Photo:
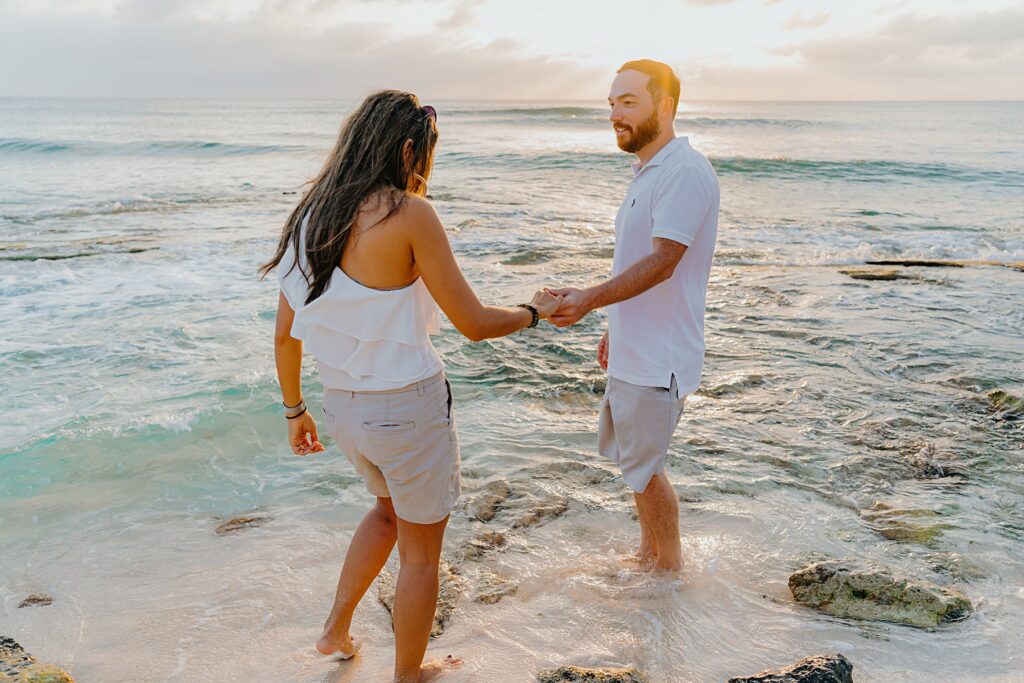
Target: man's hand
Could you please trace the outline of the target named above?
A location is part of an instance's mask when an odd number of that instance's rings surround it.
[[[564,297],[561,305],[555,313],[549,318],[550,322],[558,327],[565,327],[576,323],[594,309],[591,303],[589,290],[573,288],[550,289],[546,288],[546,291],[555,296]]]
[[[597,361],[602,369],[607,370],[608,366],[609,336],[608,331],[605,331],[597,347]]]
[[[288,420],[288,440],[294,454],[303,456],[318,452],[324,451],[325,447],[319,441],[315,422],[311,414],[307,411],[298,417]]]

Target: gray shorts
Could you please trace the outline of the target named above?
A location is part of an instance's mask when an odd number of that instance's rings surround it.
[[[398,390],[378,392],[356,392],[333,389],[325,389],[323,405],[329,433],[362,477],[370,493],[379,497],[390,497],[398,517],[411,523],[430,524],[443,520],[454,507],[461,492],[460,451],[451,399],[450,386],[442,372],[428,379]]]
[[[639,386],[609,376],[600,410],[599,427],[599,453],[619,466],[625,481],[634,492],[644,491],[652,477],[662,471],[672,436],[684,410],[686,396],[677,399],[676,381],[673,376],[670,388]]]

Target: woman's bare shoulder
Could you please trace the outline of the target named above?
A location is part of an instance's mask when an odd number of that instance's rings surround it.
[[[392,219],[400,229],[410,231],[410,235],[422,236],[425,231],[428,235],[438,230],[443,231],[443,227],[433,204],[427,199],[417,195],[407,194],[398,211]]]

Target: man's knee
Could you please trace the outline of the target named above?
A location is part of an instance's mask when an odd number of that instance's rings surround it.
[[[649,499],[651,496],[660,492],[662,485],[661,479],[664,479],[664,470],[661,470],[650,477],[646,485],[638,495],[642,496]]]

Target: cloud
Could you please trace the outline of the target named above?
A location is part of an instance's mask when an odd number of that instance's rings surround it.
[[[444,29],[462,29],[473,25],[476,21],[475,9],[485,1],[483,0],[462,0],[448,17],[438,23],[438,27]]]
[[[683,73],[684,87],[696,99],[836,99],[851,100],[894,99],[899,100],[1024,99],[1024,22],[1023,10],[1008,9],[962,16],[935,16],[902,15],[892,20],[875,33],[859,36],[820,38],[779,48],[775,53],[790,60],[790,64],[768,68],[754,68],[707,60],[692,65]]]
[[[0,91],[0,95],[293,97],[356,98],[381,87],[409,89],[426,98],[563,99],[600,99],[617,64],[608,62],[612,53],[577,40],[537,42],[535,24],[493,26],[495,12],[481,12],[481,0],[157,0],[0,0]],[[667,44],[660,58],[681,68],[685,99],[1024,99],[1024,8],[931,15],[895,11],[871,17],[878,28],[858,34],[825,12],[763,9],[764,0],[752,1],[737,8],[765,19],[759,29],[743,36],[727,25],[728,36],[684,63]],[[682,0],[694,6],[727,5],[730,0]],[[813,32],[784,34],[777,24],[784,16],[790,30]],[[712,11],[712,19],[729,11]]]
[[[397,38],[386,24],[310,22],[307,15],[294,12],[296,2],[264,2],[258,11],[233,20],[197,16],[199,5],[182,4],[166,13],[153,1],[133,0],[112,16],[16,15],[0,18],[0,63],[19,66],[0,70],[0,95],[357,98],[382,87],[406,89],[430,98],[565,99],[600,97],[608,75],[604,68],[585,67],[558,57],[528,53],[520,43],[505,38],[485,45],[470,44],[453,32],[423,34]]]
[[[956,55],[971,60],[984,60],[1017,53],[1018,64],[1024,48],[1024,10],[1007,9],[964,16],[924,17],[908,14],[899,16],[887,24],[876,34],[857,37],[820,39],[801,44],[779,48],[777,54],[798,56],[808,63],[852,67],[898,61],[905,63],[929,59],[928,52],[941,49],[946,58]]]
[[[817,28],[828,22],[830,18],[830,14],[826,12],[817,12],[806,16],[801,11],[789,17],[782,25],[783,29],[790,31]]]

